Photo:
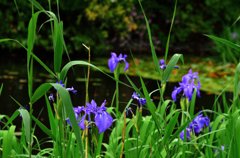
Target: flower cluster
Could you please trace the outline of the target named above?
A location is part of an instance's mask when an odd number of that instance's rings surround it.
[[[194,131],[196,133],[201,133],[204,126],[209,127],[209,131],[211,131],[211,127],[209,125],[210,121],[208,117],[207,115],[207,117],[203,117],[202,111],[201,111],[198,116],[194,118],[192,122],[189,125],[189,127],[186,127],[186,136],[188,140],[190,140],[190,136],[193,132]],[[184,139],[184,129],[180,134],[180,137],[183,141]]]
[[[201,86],[199,81],[199,77],[197,76],[198,72],[194,72],[193,74],[191,68],[189,71],[189,74],[184,75],[182,78],[182,82],[179,82],[180,87],[175,87],[173,92],[172,93],[172,97],[175,102],[177,99],[177,94],[178,94],[182,91],[184,92],[184,96],[188,98],[188,101],[191,101],[194,90],[195,87],[197,90],[197,96],[200,97],[200,90],[199,90]],[[197,81],[197,85],[194,84],[195,78]]]
[[[124,72],[125,71],[129,68],[129,64],[128,63],[125,59],[126,59],[127,55],[124,55],[124,56],[120,53],[121,54],[117,57],[116,53],[112,52],[111,53],[111,57],[108,61],[108,65],[110,69],[111,72],[114,72],[115,68],[116,68],[118,63],[124,61],[125,63],[125,68]]]
[[[91,114],[95,115],[94,119],[95,121],[96,126],[99,128],[99,133],[101,133],[105,131],[106,129],[110,128],[111,125],[113,121],[113,119],[110,114],[106,111],[108,109],[105,107],[106,99],[99,108],[97,105],[95,101],[93,100],[92,99],[91,103],[86,103],[87,105],[86,109],[84,106],[83,106],[75,108],[74,109],[75,114],[76,118],[79,123],[78,122],[79,127],[83,130],[85,130],[85,125],[84,123],[87,116],[88,114],[88,119],[89,125],[91,122]],[[81,117],[80,123],[79,120],[79,116],[82,111],[86,113]],[[66,121],[69,123],[70,127],[71,125],[68,117]]]
[[[160,66],[158,67],[161,69],[166,69],[167,65],[165,63],[164,59],[161,59],[159,63]],[[176,66],[173,67],[179,69],[179,68],[176,64]]]

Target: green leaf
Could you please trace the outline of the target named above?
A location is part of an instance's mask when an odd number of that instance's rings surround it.
[[[0,95],[1,97],[1,93],[3,88],[3,82],[0,89]]]
[[[238,153],[240,150],[240,134],[239,136],[240,130],[240,119],[238,118],[236,122],[235,132],[236,142],[236,146]]]
[[[28,27],[28,31],[27,46],[28,47],[27,52],[27,66],[28,82],[28,89],[29,97],[30,99],[32,94],[33,80],[33,76],[32,78],[33,72],[33,59],[31,57],[34,44],[36,33],[36,29],[37,21],[39,14],[43,11],[39,11],[34,14],[33,14],[31,19],[30,20]]]
[[[77,140],[77,143],[79,147],[81,156],[83,157],[84,155],[84,151],[82,143],[82,140],[80,134],[80,130],[76,119],[71,100],[69,93],[66,89],[59,84],[55,83],[44,83],[37,89],[33,95],[32,99],[31,99],[30,103],[32,103],[38,100],[44,94],[48,91],[51,86],[52,86],[56,89],[59,94],[61,98],[66,111],[67,115],[68,116],[70,121],[75,135]]]
[[[41,85],[40,85],[34,93],[30,101],[31,105],[32,104],[35,102],[45,94],[52,86],[51,84],[45,83]]]
[[[47,95],[45,93],[45,99],[47,106],[49,120],[51,129],[53,132],[54,133],[56,133],[57,127],[54,116],[52,110],[52,109],[49,102]]]
[[[29,0],[31,3],[41,11],[43,11],[47,14],[44,8],[35,0]]]
[[[44,132],[53,140],[57,142],[56,138],[51,131],[52,130],[50,130],[36,118],[33,116],[30,117],[34,120],[33,121],[37,122],[36,123],[39,127],[40,128],[41,128],[43,132]],[[58,142],[59,144],[61,143],[59,142]],[[26,132],[26,129],[25,130]]]
[[[231,47],[239,51],[240,51],[240,46],[229,41],[224,39],[220,38],[210,35],[203,34],[206,36],[214,40],[218,41]]]
[[[170,136],[172,133],[178,120],[178,117],[180,113],[178,112],[176,113],[175,114],[173,118],[172,118],[166,128],[163,139],[163,145],[166,145],[167,141],[169,140]]]
[[[88,66],[88,65],[94,68],[103,73],[114,80],[126,86],[131,88],[132,87],[128,85],[118,80],[117,80],[113,77],[109,75],[97,67],[87,62],[83,61],[72,61],[70,62],[69,62],[63,67],[61,72],[60,75],[60,80],[64,80],[64,79],[66,76],[68,71],[72,66],[77,65],[81,65]]]
[[[194,113],[195,106],[195,102],[196,98],[197,90],[198,89],[194,88],[194,92],[190,103],[190,116],[193,117]]]
[[[159,68],[159,64],[158,60],[154,47],[153,42],[152,44],[151,34],[150,25],[149,27],[148,21],[145,14],[144,10],[141,4],[141,2],[142,1],[138,0],[139,3],[145,19],[146,24],[149,37],[149,40],[151,48],[152,55],[155,67],[161,79],[161,75],[162,76]]]
[[[165,54],[165,63],[167,60],[168,50],[169,48],[170,38],[172,27],[174,23],[175,14],[176,14],[177,0],[175,1],[175,5],[173,15],[171,24],[169,32],[167,41],[166,45]]]
[[[233,95],[233,100],[237,100],[236,99],[234,99],[238,97],[239,87],[238,89],[239,79],[239,75],[240,67],[240,63],[239,63],[236,68],[235,72],[234,81],[234,88],[233,92],[234,96]]]
[[[30,129],[31,131],[30,122],[30,117],[28,111],[24,109],[20,109],[22,110],[17,110],[21,113],[22,117],[25,130],[26,134],[25,132],[26,136],[26,139],[29,145],[30,144],[33,142],[32,139],[31,133]]]
[[[63,32],[63,24],[62,22],[58,23],[55,20],[54,23],[54,39],[55,43],[54,50],[54,70],[56,74],[59,73],[60,73],[61,65],[62,58],[63,48],[63,43],[62,38],[60,32]],[[57,30],[60,29],[62,30]]]
[[[164,71],[162,84],[166,84],[167,80],[168,80],[169,76],[174,68],[174,67],[177,63],[179,59],[179,57],[184,64],[183,55],[181,54],[174,54],[174,55],[169,62],[167,67]]]
[[[66,111],[67,115],[68,116],[70,121],[75,135],[77,140],[77,143],[79,146],[80,151],[79,151],[82,157],[84,156],[84,151],[82,143],[82,139],[80,135],[80,129],[77,122],[74,111],[73,112],[73,108],[70,96],[68,91],[63,87],[59,84],[53,83],[50,84],[55,87],[55,88],[58,92],[61,98]]]
[[[14,133],[16,126],[11,126],[8,131],[4,133],[3,140],[2,149],[3,147],[2,153],[2,157],[4,158],[11,157],[8,155],[11,155],[13,141]]]

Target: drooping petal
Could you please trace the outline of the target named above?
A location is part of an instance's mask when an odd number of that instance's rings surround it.
[[[84,130],[85,130],[85,123],[84,125],[86,114],[84,114],[81,118],[81,120],[78,124],[81,129]]]
[[[188,141],[190,141],[190,137],[191,129],[187,127],[186,126],[186,137]],[[183,141],[184,140],[184,136],[185,132],[184,133],[185,130],[184,130],[180,133],[180,137]]]
[[[113,121],[113,119],[110,114],[109,115],[106,111],[102,111],[104,112],[98,113],[96,114],[95,119],[95,123],[96,125],[99,129],[99,133],[102,133],[103,132],[110,127]]]
[[[75,94],[73,95],[76,95],[77,90],[74,90],[73,86],[72,88],[66,88],[67,91],[71,91]]]
[[[119,62],[117,57],[116,53],[112,52],[111,55],[111,57],[108,61],[108,65],[110,69],[111,72],[113,72],[117,66],[118,62]]]
[[[71,123],[68,117],[66,120],[66,122],[72,127]],[[75,113],[75,116],[78,123],[79,121],[79,117],[77,113]]]
[[[179,88],[175,87],[174,90],[171,95],[173,100],[176,101],[177,100],[176,95],[177,97],[177,94],[181,92],[182,88],[180,86]]]
[[[129,67],[129,63],[124,59],[125,64],[125,68],[124,71],[126,71]]]

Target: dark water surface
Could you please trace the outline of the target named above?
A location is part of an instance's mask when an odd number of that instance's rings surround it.
[[[0,114],[6,115],[10,117],[19,107],[13,100],[10,96],[17,100],[22,106],[28,105],[29,101],[28,94],[26,64],[9,63],[7,64],[0,64],[0,84],[3,83],[3,89],[2,93],[0,97],[0,105],[1,107]],[[90,75],[89,90],[89,98],[90,100],[94,99],[99,107],[106,98],[107,101],[106,107],[111,105],[112,100],[115,90],[115,81],[104,74],[100,72],[96,71],[91,71]],[[77,90],[77,94],[75,97],[71,92],[72,102],[75,107],[79,106],[83,106],[85,102],[85,75],[84,75],[87,71],[87,67],[74,66],[75,75],[71,69],[67,75],[68,79],[67,86],[65,87],[71,88],[72,86]],[[48,82],[55,83],[56,79],[51,76],[48,72],[38,65],[34,66],[34,86],[33,91],[35,91],[37,87],[44,83]],[[43,97],[33,104],[33,108],[34,110],[33,114],[35,117],[39,116],[39,120],[44,124],[49,127],[45,98]],[[205,110],[206,109],[211,109],[214,103],[215,95],[213,94],[209,95],[205,92],[201,91],[201,98],[197,98],[195,108],[195,112],[201,111],[203,106]],[[123,85],[119,84],[120,98],[120,111],[123,111],[128,101],[130,100],[134,90],[130,88]],[[174,88],[174,86],[178,86],[178,83],[168,83],[164,96],[164,99],[171,99],[171,94]],[[156,81],[149,79],[144,79],[145,84],[149,92],[150,92],[158,88]],[[139,88],[141,88],[139,77],[129,76],[135,85]],[[160,98],[158,92],[153,93],[151,97],[156,105],[158,104]],[[21,125],[21,118],[15,118],[14,123],[17,127],[16,131],[20,131]],[[36,128],[35,135],[40,138],[46,135],[38,128]],[[128,81],[124,75],[120,75],[120,81],[121,81],[130,85]],[[144,110],[142,115],[149,115],[150,111]],[[47,95],[55,91],[52,87]],[[227,93],[227,97],[232,98],[231,93]],[[136,108],[133,104],[132,108],[135,109]],[[41,114],[38,113],[43,110]],[[135,100],[134,103],[138,103]],[[177,105],[180,103],[177,101]]]

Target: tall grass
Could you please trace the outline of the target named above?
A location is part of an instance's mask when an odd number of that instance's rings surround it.
[[[106,73],[90,63],[90,47],[84,45],[89,52],[89,62],[79,60],[75,61],[70,61],[65,65],[62,64],[62,59],[63,53],[68,54],[63,35],[64,31],[63,23],[60,19],[59,8],[57,16],[51,10],[51,1],[49,1],[49,10],[44,9],[36,0],[29,0],[32,5],[32,16],[29,22],[28,29],[28,39],[27,46],[25,46],[15,39],[1,39],[0,42],[10,41],[14,41],[20,44],[27,51],[27,66],[29,105],[28,110],[20,103],[12,97],[15,103],[22,108],[18,110],[10,117],[4,115],[0,115],[0,120],[4,119],[8,120],[0,131],[0,156],[5,157],[60,157],[65,158],[74,157],[101,157],[110,158],[121,157],[130,158],[135,157],[140,158],[157,157],[155,158],[202,157],[240,157],[240,137],[238,133],[240,132],[239,109],[239,92],[240,88],[239,75],[240,63],[236,68],[234,83],[234,96],[231,101],[231,105],[228,105],[226,98],[223,96],[223,110],[217,100],[220,97],[217,97],[212,110],[204,109],[201,117],[206,118],[208,114],[213,114],[208,126],[201,128],[201,133],[196,133],[192,128],[190,133],[187,133],[190,124],[200,116],[201,112],[194,114],[195,101],[198,94],[197,88],[193,88],[191,99],[181,97],[181,109],[177,109],[174,100],[164,100],[164,92],[167,87],[167,81],[173,69],[180,59],[184,62],[182,54],[174,54],[170,59],[166,69],[159,70],[159,60],[155,52],[153,44],[151,40],[151,30],[144,12],[144,8],[139,0],[146,22],[154,65],[157,72],[161,79],[161,81],[156,80],[158,86],[155,91],[149,92],[141,76],[139,75],[142,87],[138,88],[125,73],[125,75],[130,84],[119,81],[120,63],[114,73],[114,77],[110,74]],[[76,118],[71,98],[67,89],[60,84],[60,81],[66,85],[68,71],[77,65],[82,65],[96,69],[116,81],[116,91],[112,99],[116,101],[116,106],[108,107],[106,111],[115,118],[111,127],[108,141],[103,141],[104,132],[99,134],[99,130],[94,125],[90,130],[85,120],[85,130],[81,130],[79,126],[79,122]],[[34,53],[34,44],[37,34],[37,26],[38,16],[43,13],[49,18],[44,24],[50,22],[51,26],[54,57],[53,63],[54,71],[47,67]],[[146,101],[146,108],[143,108],[141,103],[137,107],[136,113],[128,109],[135,105],[130,95],[123,112],[119,110],[119,85],[131,87],[138,95]],[[44,83],[36,89],[33,89],[33,62],[37,62],[50,74],[55,78],[58,83]],[[41,97],[45,98],[49,120],[50,128],[40,122],[36,116],[33,116],[34,105]],[[12,122],[15,119],[21,114],[22,120],[22,135],[19,139],[14,135],[15,127]],[[40,140],[34,135],[35,129],[35,123],[43,132],[47,134],[50,140],[46,141]],[[168,48],[170,40],[170,36],[173,25],[177,5],[177,1],[173,11],[173,16],[166,47],[165,62],[168,60]],[[239,46],[228,41],[213,36],[207,35],[207,36],[230,46],[240,51]],[[157,105],[152,102],[151,94],[159,91],[161,99]],[[56,91],[55,98],[49,102],[49,96],[46,95],[51,87],[54,87]],[[88,69],[86,84],[86,96],[85,103],[89,102],[88,92],[89,76],[90,71]],[[49,148],[41,148],[41,143],[48,143],[53,145]],[[142,115],[142,110],[149,110],[152,115],[146,116]],[[71,127],[66,121],[68,117],[70,121]],[[0,89],[0,95],[3,90],[3,84]],[[181,133],[184,133],[183,138],[179,138]],[[33,155],[33,150],[38,152]],[[136,63],[134,66],[139,70]],[[59,4],[57,0],[57,8]]]

